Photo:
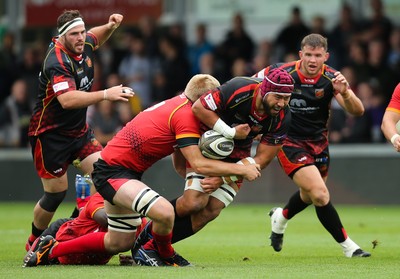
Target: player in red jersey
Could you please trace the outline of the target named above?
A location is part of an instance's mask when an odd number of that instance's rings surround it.
[[[236,162],[240,164],[247,164],[258,163],[263,169],[273,160],[281,146],[290,124],[290,111],[288,105],[289,100],[294,87],[292,78],[286,71],[277,69],[264,78],[236,77],[203,95],[192,107],[194,114],[207,126],[202,130],[214,129],[227,137],[236,139],[233,153],[223,161]],[[231,203],[241,188],[242,182],[237,176],[219,177],[207,177],[206,173],[198,172],[190,164],[187,168],[185,190],[182,196],[172,201],[176,213],[173,231],[172,244],[196,233],[219,215],[221,211]],[[261,135],[261,140],[257,147],[255,157],[250,157],[254,138]],[[152,239],[139,249],[138,253],[144,253],[152,250]],[[147,231],[145,229],[135,242],[135,247],[141,244],[139,241]],[[238,125],[245,129],[237,129]]]
[[[59,219],[50,224],[50,225],[33,244],[28,252],[26,257],[29,257],[30,253],[37,250],[38,246],[38,242],[46,237],[52,236],[59,242],[63,242],[85,235],[97,232],[107,232],[107,215],[104,209],[104,199],[98,192],[93,195],[88,197],[77,218],[67,218]],[[102,265],[108,263],[113,255],[106,253],[88,253],[85,252],[76,254],[72,253],[55,258],[50,264],[77,265]],[[121,264],[132,264],[132,260],[129,256],[120,254],[120,258]],[[146,224],[147,220],[143,217],[142,221],[141,228]]]
[[[387,140],[390,140],[396,151],[400,152],[400,123],[396,124],[400,121],[400,82],[396,87],[393,93],[390,101],[386,109],[382,122],[381,128]]]
[[[364,114],[364,107],[360,100],[351,89],[345,77],[339,72],[325,64],[329,57],[327,41],[324,37],[318,34],[311,34],[303,38],[299,52],[300,60],[287,63],[280,63],[272,65],[260,71],[255,76],[262,77],[268,74],[271,70],[278,68],[286,70],[295,80],[295,88],[289,103],[292,114],[292,120],[287,137],[278,155],[279,162],[285,172],[295,183],[300,189],[289,200],[284,208],[273,208],[270,213],[272,229],[270,238],[273,249],[278,252],[282,249],[283,235],[288,221],[312,203],[315,207],[317,216],[324,227],[341,246],[346,257],[369,257],[370,253],[364,251],[348,237],[337,212],[330,201],[329,193],[326,183],[330,161],[327,134],[327,123],[329,116],[330,105],[332,98],[336,98],[339,104],[349,113],[356,116]]]
[[[102,147],[94,137],[86,122],[86,114],[88,106],[104,100],[117,101],[127,101],[133,94],[121,92],[128,87],[118,86],[95,92],[89,92],[93,83],[94,71],[93,59],[95,50],[109,38],[113,32],[121,23],[123,16],[119,14],[111,14],[107,24],[93,28],[86,33],[85,24],[78,10],[64,12],[57,20],[58,36],[54,37],[49,47],[39,75],[39,89],[37,100],[29,126],[29,135],[35,168],[43,184],[44,194],[35,206],[33,213],[32,232],[28,240],[26,248],[47,228],[56,210],[65,197],[68,188],[67,173],[68,166],[73,163],[77,167],[85,174],[90,174],[93,168],[93,164],[99,156]]]
[[[91,234],[68,241],[59,243],[53,240],[38,244],[43,248],[32,254],[26,262],[24,266],[34,266],[47,263],[51,259],[72,252],[77,253],[80,247],[84,246],[86,252],[99,253],[107,252],[113,254],[131,249],[135,240],[136,227],[141,223],[141,215],[149,217],[153,221],[150,228],[157,250],[157,257],[149,257],[138,263],[142,264],[160,266],[170,265],[175,266],[186,266],[191,264],[175,252],[171,244],[172,232],[175,214],[173,206],[165,199],[141,181],[142,174],[157,161],[172,154],[175,167],[180,174],[184,176],[186,159],[195,171],[209,175],[219,176],[226,175],[240,175],[251,181],[260,176],[259,165],[255,164],[246,166],[213,160],[203,157],[197,145],[200,135],[199,122],[192,113],[192,103],[207,91],[219,85],[218,81],[210,75],[196,75],[188,83],[184,93],[155,105],[140,113],[121,130],[107,145],[101,153],[101,158],[94,164],[93,181],[97,190],[105,200],[105,207],[108,217],[108,232]]]

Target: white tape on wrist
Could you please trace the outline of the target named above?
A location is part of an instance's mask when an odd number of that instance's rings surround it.
[[[400,135],[398,134],[394,134],[391,138],[390,140],[393,145],[394,145],[394,143],[396,140]]]
[[[219,118],[216,122],[213,127],[213,130],[216,131],[221,134],[227,138],[233,139],[235,135],[236,131],[236,129],[229,126],[221,119]]]

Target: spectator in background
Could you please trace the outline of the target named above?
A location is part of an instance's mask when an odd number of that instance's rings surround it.
[[[126,84],[134,90],[136,96],[140,98],[142,108],[147,108],[153,104],[152,90],[151,83],[153,76],[153,66],[150,58],[146,56],[145,50],[145,46],[142,34],[139,31],[132,34],[128,34],[130,43],[129,44],[129,53],[124,57],[119,66],[118,71],[122,83]]]
[[[384,3],[380,0],[370,0],[370,9],[372,13],[371,17],[366,19],[367,20],[362,21],[361,25],[361,29],[357,36],[361,40],[366,43],[372,40],[378,39],[388,44],[389,42],[390,34],[393,28],[393,25],[390,19],[386,16],[385,11]]]
[[[11,93],[0,105],[0,146],[9,147],[28,147],[28,129],[30,117],[32,113],[28,96],[26,80],[18,79],[12,84]]]
[[[103,101],[95,105],[95,110],[90,123],[92,129],[95,137],[100,143],[104,147],[107,143],[122,127],[122,122],[120,118],[120,115],[117,109],[117,104],[113,102],[107,101]]]
[[[202,23],[199,23],[196,27],[196,35],[195,42],[188,47],[188,55],[189,61],[191,65],[191,73],[192,75],[199,74],[200,72],[200,62],[201,56],[207,53],[212,53],[214,50],[214,46],[208,41],[207,36],[207,28],[206,24]]]
[[[368,56],[367,45],[356,39],[353,39],[350,43],[348,52],[349,54],[349,62],[348,66],[352,67],[353,68],[356,75],[357,82],[368,81],[370,77],[370,74],[367,60]]]
[[[224,78],[219,82],[225,82],[233,76],[231,75],[224,75],[224,73],[229,73],[235,60],[238,58],[241,58],[250,63],[253,58],[254,53],[255,49],[255,45],[253,40],[249,33],[245,30],[245,24],[243,16],[239,13],[236,13],[232,19],[232,25],[231,29],[227,32],[224,40],[218,45],[216,50],[217,58],[222,64],[222,71],[216,75]]]
[[[159,44],[162,56],[159,67],[154,80],[155,86],[154,90],[155,96],[155,102],[159,102],[177,95],[179,92],[183,91],[190,78],[190,65],[185,55],[179,51],[180,42],[176,40],[176,38],[166,34],[160,38]]]
[[[399,77],[395,75],[395,72],[388,66],[387,61],[387,52],[386,45],[384,41],[380,39],[374,39],[368,43],[368,60],[369,78],[369,82],[376,88],[382,89],[378,93],[384,97],[385,106],[389,103],[391,96],[390,92],[394,92],[393,91],[399,80]]]
[[[31,45],[33,46],[27,46],[23,51],[22,60],[18,62],[17,69],[19,78],[24,79],[26,83],[27,88],[28,100],[31,108],[33,108],[35,104],[34,103],[36,100],[35,92],[36,92],[39,85],[38,76],[40,71],[41,61],[42,55],[40,50],[37,46]]]
[[[12,32],[7,32],[2,39],[2,42],[0,52],[0,103],[6,98],[11,90],[12,83],[16,79],[17,75],[16,68],[17,70],[17,57],[15,41],[15,36]]]
[[[395,71],[397,76],[400,76],[400,27],[396,27],[392,32],[390,38],[390,45],[388,53],[388,66],[394,71]]]
[[[330,63],[334,68],[341,68],[349,64],[350,59],[349,54],[350,43],[359,29],[359,24],[354,18],[352,9],[350,5],[344,3],[341,7],[339,20],[328,35],[328,39],[330,47],[330,56],[331,54]]]
[[[297,53],[300,49],[301,40],[308,34],[310,33],[310,28],[303,22],[302,15],[300,7],[294,6],[291,11],[291,16],[290,20],[279,32],[276,38],[275,43],[278,59],[279,61],[283,61],[285,53]]]
[[[150,58],[151,60],[155,60],[159,59],[160,56],[159,45],[158,46],[159,35],[157,31],[157,27],[155,19],[150,16],[146,15],[145,15],[140,18],[138,23],[138,27],[143,36],[143,40],[146,47],[145,48],[146,56]]]

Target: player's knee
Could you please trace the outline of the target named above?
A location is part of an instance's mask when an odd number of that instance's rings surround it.
[[[196,213],[200,211],[206,207],[208,202],[208,194],[206,198],[186,198],[182,199],[182,206],[179,207],[182,208],[185,210],[185,214],[181,215],[183,216],[190,215]]]
[[[311,196],[312,200],[312,203],[316,206],[324,206],[328,203],[330,199],[329,192],[324,190],[325,191],[318,191],[312,194],[314,195]]]
[[[44,194],[40,200],[39,201],[39,205],[45,210],[49,212],[55,212],[64,199],[66,195],[67,191],[61,191],[63,192],[54,193],[44,192]]]

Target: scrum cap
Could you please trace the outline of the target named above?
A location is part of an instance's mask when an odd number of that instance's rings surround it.
[[[287,71],[277,68],[269,71],[265,76],[260,86],[261,96],[264,98],[267,94],[272,93],[278,94],[289,95],[293,92],[294,88],[294,80]]]

